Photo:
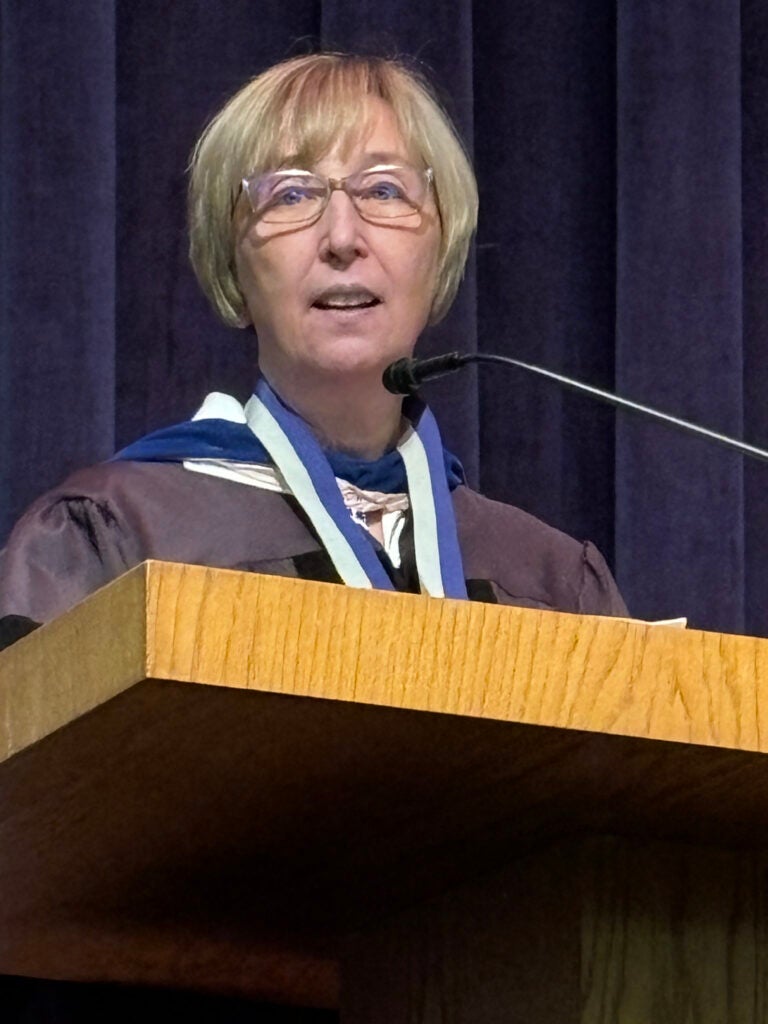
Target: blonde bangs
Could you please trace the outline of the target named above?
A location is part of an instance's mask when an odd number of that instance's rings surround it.
[[[423,79],[395,61],[328,53],[296,58],[274,66],[250,82],[233,97],[206,128],[192,154],[189,202],[190,256],[201,285],[220,316],[233,327],[242,324],[245,307],[235,274],[231,219],[243,177],[295,162],[309,169],[335,148],[345,157],[364,141],[370,126],[360,111],[366,96],[376,96],[391,106],[410,157],[433,169],[435,193],[442,224],[440,266],[431,319],[433,323],[446,313],[460,282],[477,213],[477,195],[474,175],[462,146],[448,118]]]
[[[328,61],[320,63],[318,57],[308,58],[305,70],[294,69],[292,74],[279,84],[262,116],[258,136],[253,139],[252,171],[256,173],[275,168],[295,159],[308,168],[317,163],[332,150],[338,150],[343,159],[365,140],[370,124],[361,114],[361,101],[366,97],[378,97],[393,107],[407,150],[419,157],[419,147],[414,145],[413,114],[409,104],[403,105],[390,68],[355,59],[328,55]]]
[[[276,95],[274,109],[267,116],[266,129],[272,121],[274,144],[259,155],[257,170],[280,166],[290,159],[296,159],[309,168],[318,162],[332,150],[337,149],[344,158],[364,140],[369,124],[361,115],[361,97],[376,94],[365,68],[350,64],[342,67],[314,63],[290,80],[285,95]]]

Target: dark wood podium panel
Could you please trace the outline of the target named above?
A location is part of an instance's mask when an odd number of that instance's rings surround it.
[[[768,1017],[768,853],[635,838],[586,837],[558,842],[510,861],[503,869],[374,922],[351,940],[343,958],[342,1020],[377,1024],[412,1020],[421,1024],[673,1024],[688,1021],[698,1024],[762,1024]]]
[[[339,1004],[339,964],[369,949],[349,984],[351,1020],[367,1020],[359,995],[380,990],[361,983],[381,941],[377,922],[399,922],[417,906],[434,908],[525,863],[580,863],[579,900],[588,878],[582,837],[611,834],[630,844],[681,842],[687,848],[731,848],[725,855],[756,866],[768,839],[768,763],[762,752],[765,709],[757,678],[768,664],[768,641],[648,628],[640,624],[357,591],[328,585],[149,563],[0,655],[0,697],[5,755],[0,774],[0,971],[9,974],[176,985],[319,1007]],[[584,957],[584,913],[575,927]]]

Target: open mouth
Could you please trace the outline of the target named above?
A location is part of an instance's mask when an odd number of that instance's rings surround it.
[[[367,289],[353,288],[347,289],[342,288],[338,289],[327,289],[315,298],[312,304],[313,308],[322,310],[345,311],[352,311],[372,308],[380,304],[381,300]]]

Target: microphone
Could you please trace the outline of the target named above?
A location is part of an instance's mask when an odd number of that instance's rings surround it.
[[[414,396],[423,383],[454,372],[473,360],[475,354],[462,354],[455,351],[427,359],[402,358],[391,364],[384,370],[382,380],[385,388],[393,394]]]
[[[471,363],[485,362],[509,365],[555,381],[565,387],[622,409],[635,412],[715,442],[761,461],[768,461],[768,451],[685,420],[539,366],[500,355],[488,353],[460,353],[455,351],[443,355],[426,359],[402,358],[391,364],[384,370],[382,381],[386,389],[396,395],[415,395],[423,383],[456,371]]]

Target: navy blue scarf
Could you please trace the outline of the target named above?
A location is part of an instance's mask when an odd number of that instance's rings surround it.
[[[274,465],[269,453],[247,424],[221,419],[201,419],[186,421],[152,432],[123,448],[112,457],[112,461],[179,462],[189,459],[205,459]],[[322,449],[336,477],[347,481],[364,490],[386,493],[405,493],[407,489],[405,466],[397,449],[391,450],[375,460],[366,460],[330,449]],[[465,474],[460,459],[443,447],[443,457],[447,482],[450,490],[465,482]],[[417,399],[406,399],[402,410],[407,419],[415,418],[423,407]]]

